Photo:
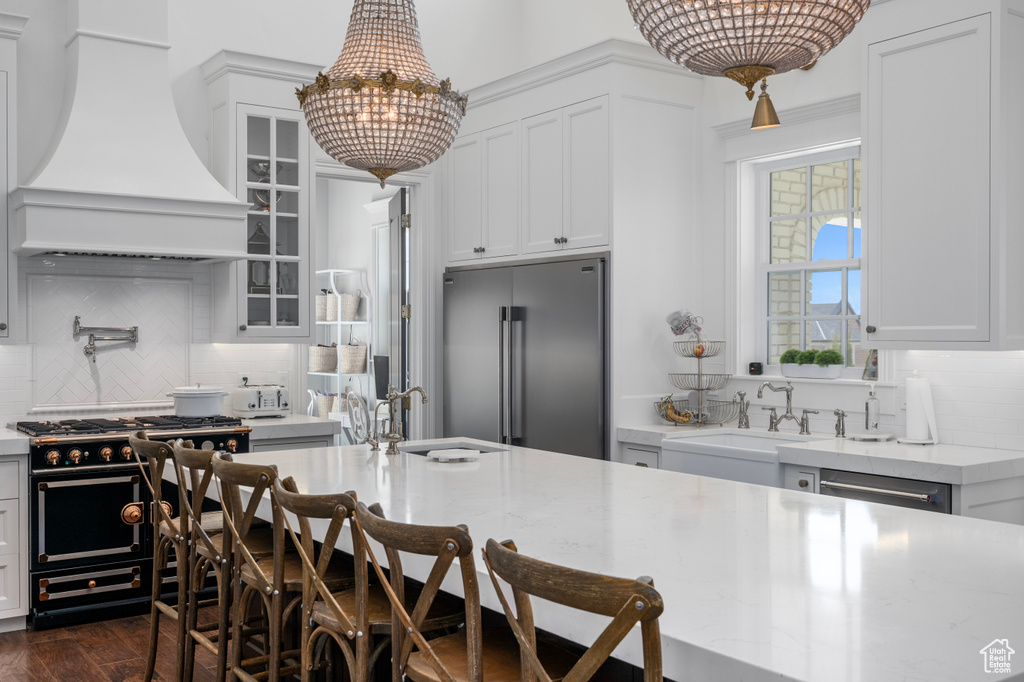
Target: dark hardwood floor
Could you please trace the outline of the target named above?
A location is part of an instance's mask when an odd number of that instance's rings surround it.
[[[149,636],[149,614],[40,631],[23,631],[0,634],[0,682],[24,681],[29,682],[124,682],[144,679]],[[154,680],[175,680],[175,624],[167,618],[161,618],[161,636]],[[198,646],[194,681],[209,682],[214,680],[215,657]]]

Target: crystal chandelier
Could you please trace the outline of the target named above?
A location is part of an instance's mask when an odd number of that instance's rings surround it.
[[[344,45],[337,61],[327,72],[318,74],[315,82],[295,91],[315,141],[332,157],[347,166],[367,171],[377,177],[383,188],[387,178],[396,173],[420,168],[438,159],[451,145],[466,110],[467,98],[452,90],[450,80],[438,81],[423,55],[413,0],[355,0]]]
[[[869,0],[626,0],[637,27],[648,42],[666,58],[699,74],[729,77],[747,88],[747,97],[752,101],[756,82],[764,81],[757,113],[769,120],[775,115],[766,91],[766,77],[799,68],[808,68],[847,37],[869,7]]]

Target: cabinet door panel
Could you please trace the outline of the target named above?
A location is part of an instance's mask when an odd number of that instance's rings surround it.
[[[21,591],[20,558],[16,555],[0,555],[0,613],[9,612],[3,615],[17,615],[25,612],[21,607]]]
[[[562,235],[563,204],[562,165],[562,110],[557,110],[522,120],[522,233],[521,250],[524,254],[556,250],[561,247],[554,240]]]
[[[611,204],[609,116],[607,97],[599,97],[563,109],[564,124],[563,133],[565,168],[563,179],[564,196],[563,233],[565,248],[578,248],[604,245],[608,243]]]
[[[867,323],[878,330],[865,337],[871,347],[908,347],[907,343],[952,342],[984,342],[990,340],[990,112],[990,17],[981,16],[877,43],[868,46],[866,170],[867,185]],[[950,84],[956,84],[956,94],[951,96]]]
[[[519,206],[519,174],[517,132],[517,123],[512,123],[482,132],[481,139],[483,155],[483,212],[482,245],[487,250],[481,254],[485,257],[513,255],[518,252]]]
[[[451,185],[449,197],[449,206],[450,214],[448,251],[450,261],[473,259],[480,256],[474,250],[481,246],[481,227],[482,213],[481,190],[481,155],[480,134],[474,134],[456,140],[449,152],[451,159]]]
[[[9,500],[0,500],[0,557],[19,553],[19,500],[14,498]]]

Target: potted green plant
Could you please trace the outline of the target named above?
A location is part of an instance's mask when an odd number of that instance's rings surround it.
[[[784,376],[789,377],[795,377],[800,375],[799,359],[801,354],[800,349],[789,349],[784,352],[780,358],[781,369]]]
[[[793,378],[813,378],[834,379],[840,376],[845,363],[842,355],[839,351],[832,349],[820,351],[810,350],[788,349],[780,358],[780,363],[783,376]]]

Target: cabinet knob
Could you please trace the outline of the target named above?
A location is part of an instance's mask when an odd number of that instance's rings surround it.
[[[8,327],[7,323],[0,323],[0,331],[5,331],[9,328]]]
[[[554,243],[557,244],[561,244],[559,236],[554,238]]]
[[[808,487],[809,483],[808,480],[804,479],[800,479],[798,483],[799,487],[804,488]]]
[[[868,333],[875,333],[877,330],[875,326],[873,325],[868,325],[864,330]]]
[[[239,326],[239,331],[243,331],[243,332],[247,330],[247,325],[243,324]]]
[[[485,247],[482,246],[478,248],[480,253],[484,253],[485,251]]]

